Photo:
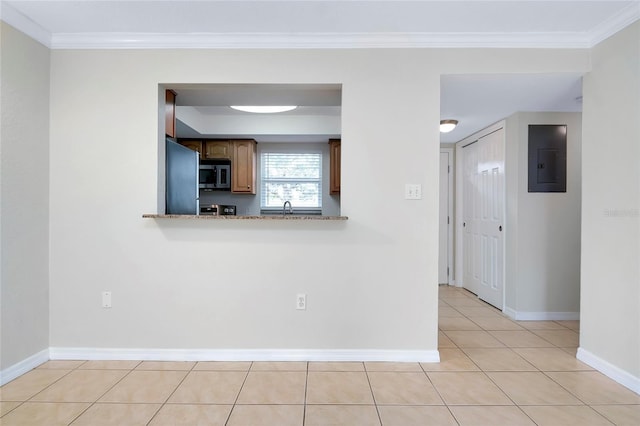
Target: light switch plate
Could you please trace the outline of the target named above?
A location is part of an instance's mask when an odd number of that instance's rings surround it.
[[[421,184],[406,184],[405,187],[405,199],[410,200],[417,200],[422,199],[422,188]]]

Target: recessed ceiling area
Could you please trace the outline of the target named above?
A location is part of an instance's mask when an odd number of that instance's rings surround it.
[[[441,133],[440,142],[445,143],[455,143],[480,130],[517,112],[582,112],[582,75],[570,73],[563,74],[504,74],[442,75],[441,80],[441,119],[455,119],[459,121],[457,126],[451,133]]]
[[[177,92],[176,102],[177,134],[179,138],[252,138],[259,142],[325,142],[329,139],[341,137],[341,90],[341,84],[178,84],[165,86]],[[297,105],[296,110],[272,114],[257,114],[233,110],[229,105]]]

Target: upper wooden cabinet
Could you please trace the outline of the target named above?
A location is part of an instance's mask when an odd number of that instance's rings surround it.
[[[233,140],[231,143],[233,155],[232,158],[232,174],[231,191],[235,193],[256,194],[256,156],[256,144],[255,140]]]
[[[175,115],[176,109],[176,93],[172,90],[166,90],[165,101],[165,131],[167,136],[174,138],[176,137],[176,119]]]
[[[337,139],[329,140],[330,150],[330,194],[340,194],[341,168],[341,140]]]
[[[202,141],[196,140],[180,140],[179,143],[184,146],[190,149],[199,153],[200,159],[204,158],[203,157],[203,152],[202,148],[203,144]]]
[[[204,141],[204,159],[230,159],[232,154],[231,150],[231,146],[229,141]]]

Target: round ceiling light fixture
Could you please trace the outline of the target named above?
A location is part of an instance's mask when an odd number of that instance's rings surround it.
[[[458,123],[458,120],[452,119],[447,119],[445,120],[441,120],[440,123],[440,132],[442,133],[446,133],[450,132],[455,129]]]
[[[230,108],[244,112],[268,114],[269,113],[278,113],[285,112],[293,110],[297,108],[297,106],[230,106]]]

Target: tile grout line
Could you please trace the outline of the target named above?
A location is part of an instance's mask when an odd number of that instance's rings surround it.
[[[174,395],[177,390],[184,382],[191,372],[193,372],[198,363],[196,360],[189,370],[145,370],[148,371],[187,371],[187,373],[180,381],[173,390],[167,397],[164,402],[160,403],[160,406],[151,417],[146,424],[148,426],[158,414],[167,403],[172,396]],[[137,368],[142,362],[136,366]],[[144,370],[139,370],[142,371]]]
[[[75,422],[90,409],[103,397],[112,389],[131,373],[137,366],[141,364],[141,361],[133,367],[123,376],[104,392],[96,398],[96,400],[90,403],[88,407],[76,416],[69,424],[70,426]],[[96,370],[105,371],[109,371],[113,369],[94,369]],[[83,364],[81,365],[87,364],[88,360]]]
[[[224,425],[227,426],[234,411],[236,407],[237,402],[246,382],[250,372],[252,371],[255,362],[253,361],[252,360],[247,370],[239,390],[234,401],[231,405],[231,409],[228,414],[226,419]]]
[[[1,414],[0,419],[3,418],[15,410],[19,407],[23,405],[26,401],[0,401],[3,402],[18,402],[18,405],[14,407],[13,408],[2,415]]]
[[[310,362],[306,363],[305,385],[304,393],[303,406],[303,412],[302,425],[304,426],[304,425],[306,421],[307,401],[308,384],[309,372],[309,368]]]
[[[10,411],[13,411],[20,406],[27,402],[37,403],[37,401],[32,401],[33,398],[64,378],[68,376],[74,371],[78,370],[80,366],[86,364],[89,360],[77,360],[80,361],[85,361],[80,364],[74,368],[68,370],[68,372],[30,397],[30,398],[26,400],[21,402],[22,403]],[[95,401],[88,404],[90,405],[70,421],[69,425],[70,424],[76,421],[78,417],[85,413],[88,409],[92,407]],[[39,368],[37,367],[31,370],[32,371],[36,370]],[[47,370],[46,368],[42,368],[42,370]],[[98,399],[103,396],[102,394]],[[41,402],[47,402],[46,400]]]
[[[378,405],[371,383],[369,375],[369,370],[368,370],[365,362],[363,362],[363,366],[371,394],[378,418],[380,426],[381,425],[383,424],[382,421],[379,408]]]
[[[576,395],[570,390],[557,381],[552,377],[547,374],[547,372],[543,371],[542,372],[545,377],[546,377],[566,391],[572,396],[582,403],[583,405],[588,406],[590,405],[585,401]],[[560,370],[562,371],[554,371],[557,372],[569,372],[565,370]],[[580,371],[576,371],[573,373],[580,373]]]
[[[427,379],[439,397],[451,416],[458,425],[460,425],[460,423],[457,418],[452,411],[450,407],[445,400],[441,393],[435,385],[431,379],[428,373],[424,368],[420,362],[419,364],[420,366]],[[460,350],[462,349],[457,349]]]
[[[29,402],[38,402],[36,401],[32,401],[32,399],[52,386],[60,381],[64,378],[71,374],[74,370],[75,369],[66,369],[67,373],[63,375],[51,383],[35,393],[28,398],[23,401],[22,402],[22,403]],[[29,372],[37,370],[37,368],[30,370]],[[62,370],[65,371],[62,369],[58,370],[58,371]]]
[[[602,413],[594,408],[594,406],[603,406],[612,405],[610,404],[595,404],[591,405],[588,405],[590,408],[603,417],[608,421],[614,425],[618,424],[611,418],[606,415],[607,414]],[[623,406],[628,405],[632,406],[636,406],[638,404],[615,404],[613,405]]]

